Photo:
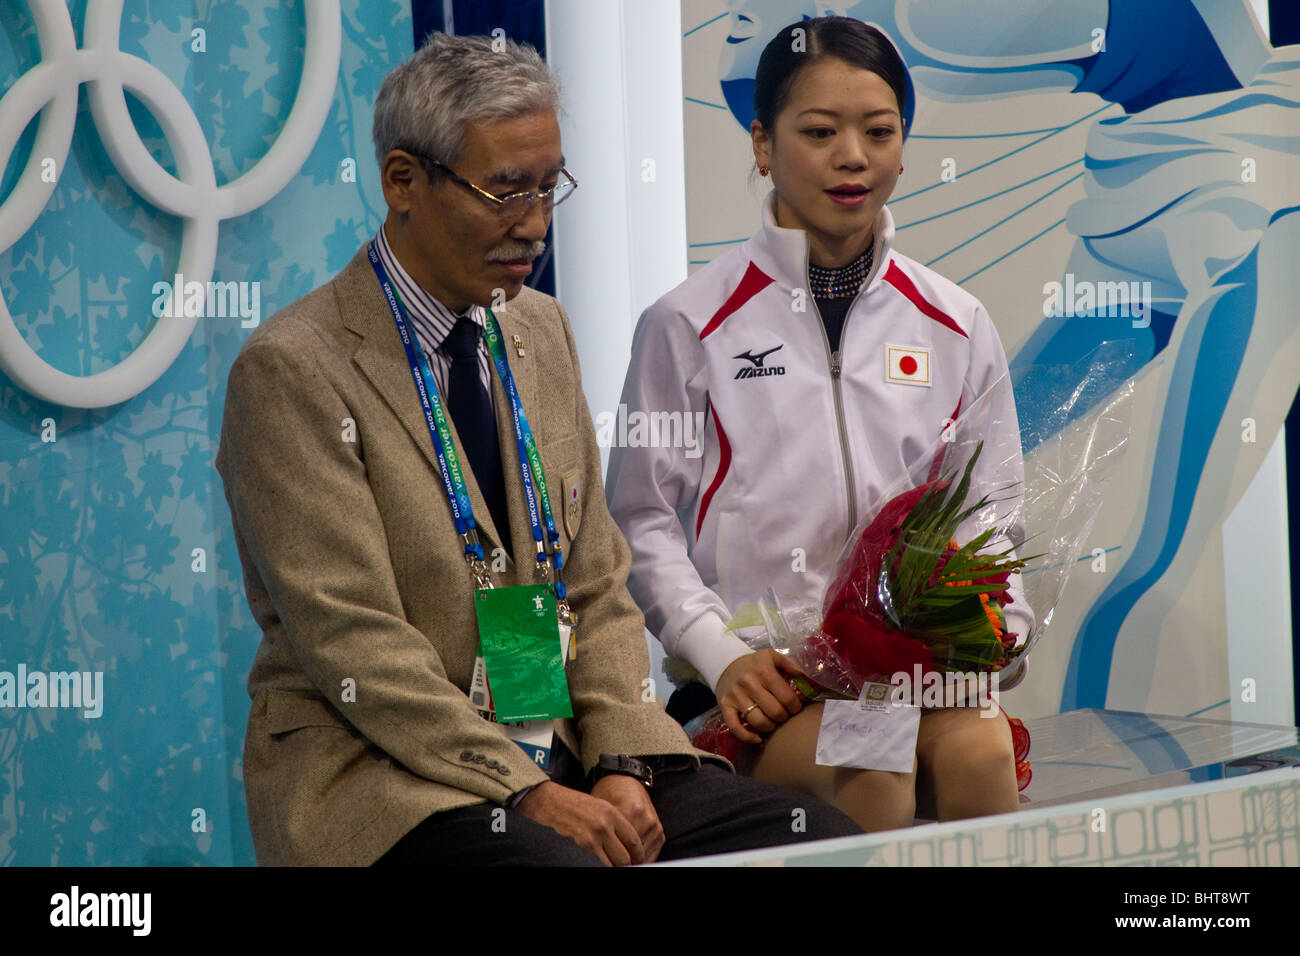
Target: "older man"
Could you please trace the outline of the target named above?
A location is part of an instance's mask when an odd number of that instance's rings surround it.
[[[523,287],[557,204],[575,189],[560,148],[557,82],[532,48],[437,35],[385,80],[376,104],[374,137],[389,214],[381,230],[334,280],[286,308],[253,333],[231,369],[218,463],[232,513],[249,604],[264,634],[249,680],[252,701],[243,772],[255,849],[263,864],[635,863],[855,833],[850,820],[814,800],[739,777],[697,750],[645,689],[648,665],[640,614],[626,591],[629,551],[604,507],[599,456],[567,317],[554,299]]]

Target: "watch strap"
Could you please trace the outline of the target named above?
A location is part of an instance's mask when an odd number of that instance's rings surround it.
[[[615,755],[601,754],[596,765],[588,776],[588,783],[590,787],[604,777],[613,774],[630,776],[638,780],[648,788],[653,788],[654,771],[649,763],[636,757],[624,754]]]

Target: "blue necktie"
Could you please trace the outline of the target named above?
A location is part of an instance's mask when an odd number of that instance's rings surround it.
[[[503,472],[496,421],[489,396],[480,377],[478,353],[482,328],[467,316],[461,316],[445,339],[442,348],[450,359],[448,405],[462,445],[500,537],[502,546],[510,553],[510,533]]]

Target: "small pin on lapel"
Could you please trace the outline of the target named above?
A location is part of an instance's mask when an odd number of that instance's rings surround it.
[[[513,334],[512,337],[513,343],[518,357],[525,357],[526,354],[521,337],[517,334]]]

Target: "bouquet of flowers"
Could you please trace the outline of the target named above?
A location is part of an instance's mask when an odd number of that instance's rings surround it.
[[[911,673],[915,664],[929,670],[1000,670],[1020,655],[1015,632],[1008,632],[1004,607],[1012,603],[1008,579],[1033,558],[1013,559],[1014,547],[993,553],[986,550],[996,528],[987,528],[961,546],[955,539],[959,524],[992,502],[987,495],[967,505],[973,469],[983,448],[980,442],[954,488],[951,473],[891,499],[861,533],[827,595],[821,638],[848,670],[855,684],[889,680],[893,673]]]
[[[770,590],[759,605],[763,626],[749,643],[786,653],[804,674],[789,681],[805,701],[858,698],[869,683],[911,687],[913,700],[925,707],[968,703],[939,696],[921,698],[920,686],[935,687],[975,686],[970,677],[999,674],[1004,682],[1017,678],[1027,655],[1044,630],[1100,504],[1100,486],[1126,440],[1126,429],[1115,427],[1133,386],[1122,387],[1087,421],[1076,421],[1039,455],[1026,482],[1010,381],[1006,375],[971,406],[909,470],[906,477],[881,494],[849,542],[819,604],[788,607]],[[747,772],[760,750],[736,739],[717,708],[687,725],[695,747],[720,754]],[[1007,715],[1014,747],[1018,785],[1022,791],[1030,782],[1029,735],[1022,722]],[[1034,528],[1042,550],[1021,558],[1027,524]],[[1083,379],[1107,371],[1094,365]],[[1021,573],[1034,575],[1028,590]]]
[[[866,683],[889,682],[894,674],[1002,670],[1018,658],[1025,648],[1008,629],[1003,608],[1013,602],[1008,579],[1034,558],[1013,558],[1014,548],[987,550],[996,528],[988,527],[961,546],[955,539],[958,527],[976,512],[994,503],[987,494],[968,504],[972,473],[983,448],[979,443],[955,485],[952,473],[892,497],[861,532],[827,593],[821,625],[793,643],[777,602],[769,597],[764,615],[792,652],[806,676],[790,678],[793,686],[808,701],[855,698]],[[735,738],[718,711],[694,731],[694,746],[745,763],[745,745]],[[1020,790],[1027,786],[1031,775],[1027,759],[1030,737],[1020,721],[1009,718],[1012,728]]]

